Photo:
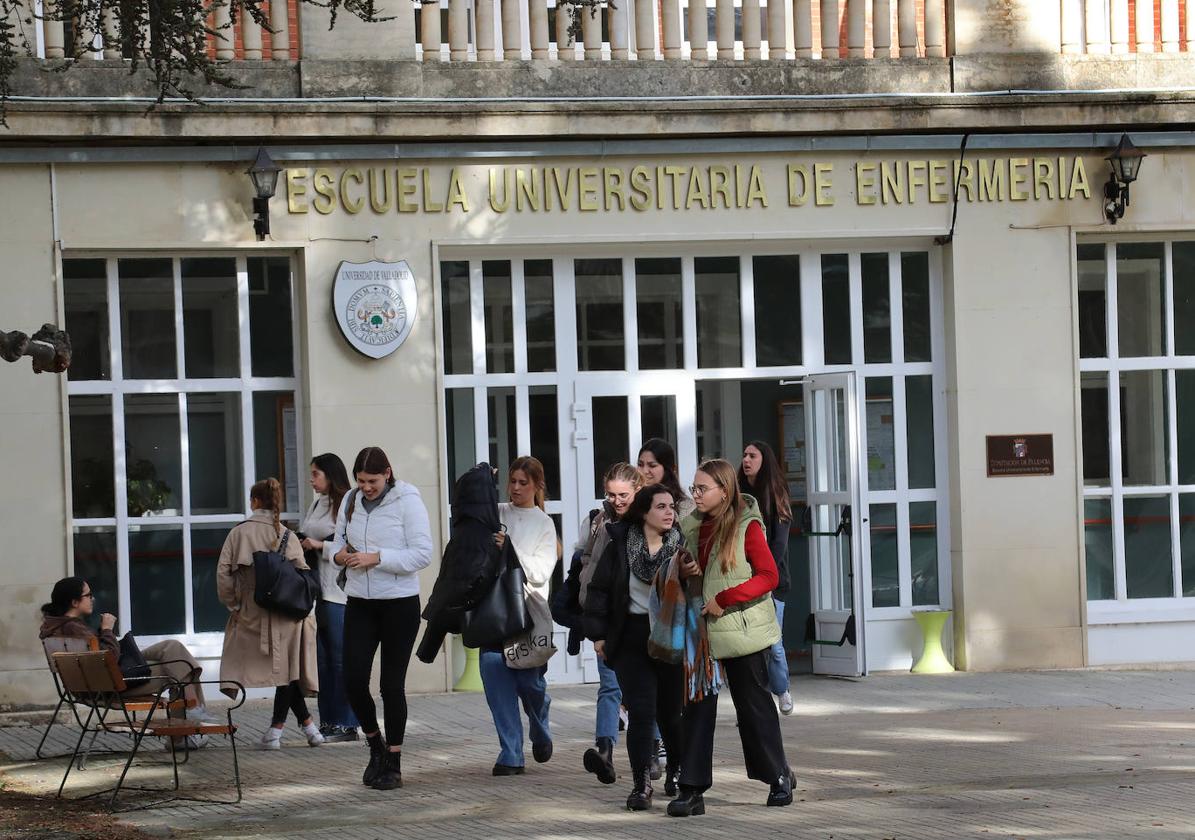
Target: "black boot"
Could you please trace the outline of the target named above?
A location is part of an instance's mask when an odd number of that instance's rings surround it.
[[[770,791],[765,805],[778,807],[790,805],[793,800],[793,791],[796,785],[795,774],[787,767],[781,777],[770,786]]]
[[[679,796],[668,804],[667,815],[675,817],[684,817],[704,814],[705,810],[703,796],[703,792],[691,787],[681,786]]]
[[[664,791],[667,796],[672,797],[676,797],[678,790],[678,785],[680,769],[678,764],[668,763],[665,769],[665,777]]]
[[[387,748],[379,732],[367,738],[367,742],[370,752],[370,758],[362,778],[362,783],[367,786],[372,786],[382,768]]]
[[[650,780],[649,769],[645,767],[633,769],[633,788],[626,801],[627,810],[640,811],[650,809],[652,802],[653,790]]]
[[[391,790],[403,787],[401,772],[401,752],[387,750],[382,761],[381,769],[371,786],[377,790]]]
[[[653,740],[653,750],[650,768],[649,767],[651,781],[659,780],[662,775],[662,770],[660,756],[661,748],[661,744],[660,740]]]
[[[616,780],[616,775],[613,763],[613,751],[614,747],[613,740],[609,738],[599,738],[595,743],[595,747],[587,749],[583,757],[583,763],[586,770],[597,775],[600,782],[604,784],[613,784]]]

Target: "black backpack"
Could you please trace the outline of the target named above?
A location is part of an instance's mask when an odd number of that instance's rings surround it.
[[[291,532],[286,529],[277,550],[254,552],[255,585],[254,600],[257,605],[267,610],[295,620],[302,620],[312,611],[320,596],[320,585],[317,571],[313,569],[303,570],[297,568],[285,557],[285,550]]]

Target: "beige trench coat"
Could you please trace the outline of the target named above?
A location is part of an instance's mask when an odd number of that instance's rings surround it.
[[[224,544],[217,566],[217,588],[220,601],[231,610],[224,636],[220,678],[240,682],[246,687],[276,687],[298,680],[305,694],[318,691],[316,656],[316,626],[313,613],[300,622],[263,609],[254,602],[255,574],[252,556],[255,551],[275,550],[280,542],[269,512],[257,512],[230,532]],[[286,549],[286,557],[300,569],[307,569],[299,539],[291,532]]]

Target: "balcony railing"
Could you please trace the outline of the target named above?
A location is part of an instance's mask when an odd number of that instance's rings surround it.
[[[1164,52],[1173,53],[1195,50],[1195,3],[1190,0],[1061,0],[1061,49],[1063,53],[1116,54]]]
[[[744,61],[817,58],[945,57],[946,0],[686,0],[614,0],[595,6],[574,6],[562,0],[441,0],[424,5],[417,15],[418,57],[427,62],[495,61],[528,59],[574,61],[625,60],[731,60]],[[580,42],[570,26],[575,18],[580,20]]]

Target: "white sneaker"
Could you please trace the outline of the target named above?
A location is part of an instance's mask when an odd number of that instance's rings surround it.
[[[259,749],[268,750],[277,750],[281,748],[281,744],[282,730],[275,727],[271,726],[265,732],[257,745]]]
[[[312,722],[300,727],[307,740],[309,747],[316,747],[324,744],[325,740],[324,736],[320,733],[318,727]]]
[[[779,710],[782,715],[792,715],[794,708],[794,703],[790,692],[786,690],[783,694],[779,695],[778,701],[779,703]]]
[[[185,736],[185,744],[183,737],[177,737],[173,738],[173,749],[176,751],[181,751],[185,749],[192,750],[197,750],[207,745],[209,741],[209,737],[204,734],[201,733],[193,735]],[[166,741],[164,745],[164,750],[168,752],[172,750],[172,745],[170,741]]]

